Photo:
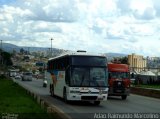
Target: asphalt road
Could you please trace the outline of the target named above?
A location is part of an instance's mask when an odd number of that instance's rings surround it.
[[[121,100],[121,98],[119,97],[109,97],[109,99],[107,101],[101,102],[102,103],[98,106],[93,105],[92,103],[82,102],[73,102],[68,104],[64,103],[62,99],[57,97],[51,97],[49,92],[49,88],[48,87],[46,88],[43,87],[43,81],[34,79],[33,81],[26,81],[16,80],[19,84],[25,87],[41,96],[41,97],[54,105],[63,111],[63,112],[68,114],[72,118],[94,118],[96,114],[100,114],[121,113],[159,113],[159,119],[160,117],[160,100],[155,98],[148,97],[136,95],[130,94],[132,95],[128,96],[126,100]]]

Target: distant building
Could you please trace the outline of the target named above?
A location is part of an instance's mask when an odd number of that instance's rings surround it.
[[[147,60],[142,57],[144,56],[134,54],[133,52],[131,55],[128,55],[128,63],[130,66],[131,71],[139,73],[140,72],[146,69],[147,65]]]
[[[160,68],[160,57],[147,57],[147,66],[150,68]]]

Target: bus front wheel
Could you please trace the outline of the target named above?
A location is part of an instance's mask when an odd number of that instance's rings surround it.
[[[122,95],[121,98],[122,96],[122,100],[126,100],[127,96],[128,95]]]
[[[52,83],[50,86],[50,90],[51,96],[54,96],[54,87]]]
[[[68,102],[67,97],[66,87],[65,89],[64,87],[63,92],[63,98],[65,103],[67,103]]]

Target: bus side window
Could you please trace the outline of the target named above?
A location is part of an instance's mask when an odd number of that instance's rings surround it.
[[[70,71],[69,73],[69,68],[66,69],[65,81],[67,85],[69,85],[69,81],[70,77],[69,79],[70,73],[69,75]]]
[[[61,61],[61,70],[65,70],[65,64],[64,66],[65,62],[65,58],[64,57]]]

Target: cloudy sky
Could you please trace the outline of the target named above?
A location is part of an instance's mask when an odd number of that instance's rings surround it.
[[[122,53],[126,54],[135,53],[140,54],[146,56],[160,56],[160,0],[0,0],[0,39],[7,43],[12,43],[21,46],[32,46],[51,47],[51,38],[53,38],[53,47],[58,48],[69,50],[76,50],[81,49],[91,52],[105,53],[109,52]]]

